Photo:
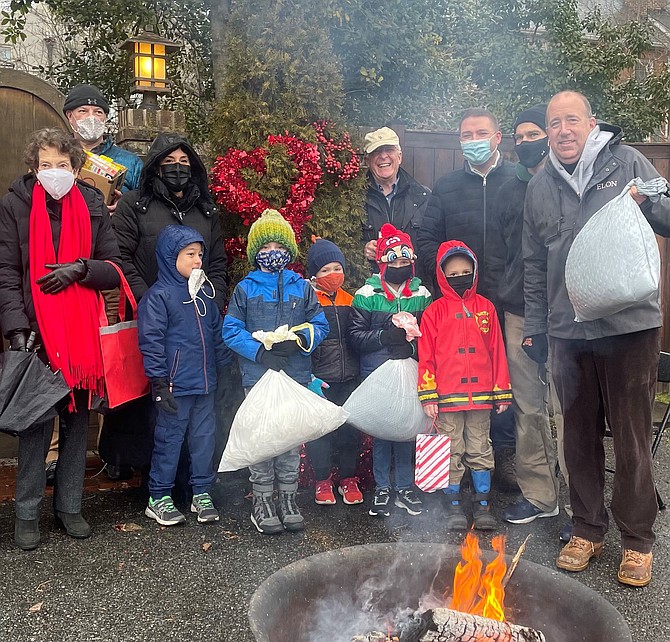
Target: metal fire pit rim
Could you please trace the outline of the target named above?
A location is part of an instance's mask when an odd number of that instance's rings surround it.
[[[416,557],[430,554],[431,557],[439,556],[440,562],[452,559],[461,560],[461,546],[451,544],[415,542],[384,542],[349,546],[313,554],[293,562],[279,569],[266,578],[255,590],[249,601],[248,618],[252,632],[258,641],[268,640],[258,622],[270,613],[263,613],[261,606],[267,595],[275,593],[275,586],[280,589],[287,577],[294,574],[298,575],[303,569],[308,570],[316,564],[324,564],[328,567],[352,555],[360,554],[363,550],[370,552],[379,552],[385,551],[402,554],[403,549]],[[515,577],[528,571],[537,574],[547,581],[570,582],[590,601],[596,600],[610,613],[612,627],[628,634],[628,640],[633,641],[628,625],[622,614],[601,594],[578,581],[556,570],[531,561],[521,559],[510,583],[512,587],[515,583]],[[494,551],[482,550],[482,558],[485,563],[496,557]],[[505,555],[507,565],[511,562],[512,555]],[[560,593],[556,595],[557,599],[561,599]]]

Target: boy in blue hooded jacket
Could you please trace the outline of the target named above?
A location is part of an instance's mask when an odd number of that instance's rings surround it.
[[[214,405],[217,368],[230,364],[231,356],[221,337],[222,316],[214,300],[214,288],[201,269],[206,249],[203,237],[191,227],[170,224],[162,230],[157,240],[158,279],[142,298],[138,306],[139,347],[143,355],[145,373],[151,382],[152,396],[158,412],[149,480],[150,499],[144,514],[166,527],[185,522],[185,517],[174,505],[171,495],[183,442],[187,439],[191,462],[190,482],[193,492],[191,508],[200,523],[219,521],[219,516],[208,493],[215,480],[213,457],[216,427]]]
[[[285,267],[297,258],[298,250],[294,233],[288,222],[275,210],[267,209],[250,227],[247,243],[247,258],[254,268],[235,288],[223,323],[223,337],[226,344],[238,354],[245,395],[268,369],[282,370],[297,382],[306,386],[311,382],[311,363],[310,354],[328,334],[329,326],[321,306],[309,282]],[[300,460],[299,447],[250,467],[250,479],[253,491],[253,505],[251,520],[260,533],[269,534],[302,530],[305,522],[295,502]],[[269,351],[251,335],[256,331],[272,331],[285,324],[291,327],[306,324],[307,328],[296,331],[301,345],[293,339],[275,343]],[[278,481],[279,499],[278,511],[273,500],[275,475]]]

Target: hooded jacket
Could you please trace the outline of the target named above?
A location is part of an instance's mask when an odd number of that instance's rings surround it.
[[[414,277],[409,282],[410,296],[401,295],[390,301],[382,286],[380,274],[374,274],[366,280],[365,285],[356,292],[353,300],[349,327],[348,340],[353,350],[359,354],[361,378],[365,378],[391,357],[389,349],[381,343],[381,332],[392,327],[392,316],[399,311],[411,312],[420,323],[423,312],[431,302],[431,294],[421,283],[420,278]]]
[[[174,396],[209,394],[217,388],[217,367],[229,365],[232,356],[221,338],[222,319],[221,313],[211,297],[211,288],[206,282],[197,294],[198,302],[192,300],[188,288],[188,280],[177,271],[176,263],[179,252],[188,245],[195,242],[203,243],[205,256],[207,249],[201,234],[188,227],[174,225],[159,237],[156,252],[158,267],[158,280],[149,289],[138,305],[138,324],[139,344],[143,357],[145,373],[149,379],[165,378],[172,384]]]
[[[257,330],[272,331],[285,324],[291,327],[305,323],[311,324],[313,331],[313,341],[308,352],[301,351],[289,358],[286,374],[304,386],[311,382],[311,353],[329,333],[329,325],[316,295],[309,282],[293,271],[286,269],[276,272],[265,272],[256,268],[244,277],[235,288],[223,323],[223,340],[239,357],[238,361],[242,374],[242,386],[247,387],[253,386],[268,369],[256,361],[262,344],[251,336]],[[299,331],[303,345],[309,346],[310,338],[307,332]]]
[[[103,138],[103,142],[97,147],[92,150],[96,155],[103,155],[126,167],[127,170],[124,179],[122,191],[124,193],[138,188],[143,164],[141,160],[137,155],[114,144],[113,136],[108,135]]]
[[[452,412],[472,410],[485,410],[512,403],[512,394],[503,338],[495,309],[491,302],[476,292],[479,273],[477,258],[467,246],[459,241],[453,240],[441,244],[436,263],[436,277],[443,296],[428,307],[423,315],[420,328],[423,335],[418,340],[419,364],[418,394],[421,404],[437,403],[439,412]],[[474,264],[474,285],[460,297],[449,284],[442,268],[444,261],[454,254],[465,254],[471,258]]]
[[[587,166],[575,168],[575,180],[569,183],[551,153],[543,169],[529,182],[525,200],[523,238],[525,314],[524,335],[529,336],[544,334],[563,339],[593,339],[630,333],[659,327],[661,323],[659,295],[652,299],[638,303],[617,313],[601,319],[578,323],[565,286],[565,263],[574,238],[593,215],[613,198],[619,195],[627,183],[637,176],[644,181],[660,176],[652,164],[636,150],[621,143],[621,128],[601,122],[589,135],[580,162]],[[639,207],[656,233],[666,237],[670,236],[670,198],[664,194],[656,203],[647,198]]]
[[[340,383],[358,378],[359,372],[358,356],[354,353],[346,340],[351,312],[352,295],[341,288],[332,296],[312,285],[318,300],[322,307],[330,328],[328,335],[312,354],[312,373],[328,383]]]
[[[10,190],[0,201],[0,323],[5,337],[18,329],[30,329],[38,331],[32,295],[29,262],[30,215],[32,204],[32,194],[36,179],[35,174],[27,174],[12,183]],[[104,261],[109,260],[121,266],[119,250],[112,228],[108,211],[98,190],[78,180],[76,184],[85,200],[91,219],[91,258],[87,260],[87,274],[80,284],[93,289],[102,290],[116,288],[119,283],[118,272]],[[47,196],[47,206],[55,249],[59,246],[61,226],[61,205]]]
[[[204,239],[208,250],[208,256],[202,267],[214,286],[217,305],[221,311],[225,308],[227,289],[227,263],[222,232],[217,211],[208,191],[206,168],[188,140],[176,134],[160,134],[151,146],[141,173],[139,189],[128,192],[120,199],[113,217],[113,224],[121,253],[124,273],[137,300],[141,299],[147,290],[156,280],[158,273],[155,250],[157,236],[163,228],[171,224],[186,225],[198,231]],[[170,192],[158,175],[159,161],[180,146],[190,158],[192,177],[185,190],[183,199],[179,199]]]
[[[426,270],[433,274],[439,247],[442,242],[456,238],[467,244],[480,259],[480,289],[483,295],[497,303],[497,288],[502,272],[505,251],[491,234],[491,223],[498,190],[502,184],[515,176],[515,165],[500,156],[499,161],[484,177],[473,171],[467,161],[462,169],[453,171],[440,178],[435,185],[418,235],[419,243],[415,248],[420,261],[424,262]]]
[[[396,192],[390,204],[383,193],[378,187],[372,173],[368,171],[368,187],[365,205],[367,217],[363,232],[363,243],[378,239],[382,224],[391,223],[399,230],[408,234],[412,240],[413,246],[417,247],[418,235],[429,200],[431,191],[419,183],[405,170],[400,168],[398,172]],[[417,263],[417,275],[423,280],[426,275],[423,269],[423,263]],[[372,262],[374,271],[378,269],[376,263]],[[432,275],[432,269],[427,274]]]

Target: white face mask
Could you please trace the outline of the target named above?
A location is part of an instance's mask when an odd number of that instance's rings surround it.
[[[90,116],[76,121],[76,131],[84,142],[94,142],[100,139],[103,135],[106,129],[106,124],[93,116]]]
[[[194,268],[188,280],[188,289],[191,300],[182,303],[187,304],[193,302],[199,315],[204,317],[206,313],[206,306],[204,300],[197,296],[202,288],[202,294],[208,298],[213,299],[215,295],[215,290],[213,285],[207,277],[202,269]],[[212,294],[207,293],[203,288],[204,283],[208,283],[211,288]]]
[[[54,199],[59,200],[65,196],[73,187],[75,180],[74,174],[70,171],[58,168],[52,169],[42,170],[37,173],[37,179],[43,187]]]

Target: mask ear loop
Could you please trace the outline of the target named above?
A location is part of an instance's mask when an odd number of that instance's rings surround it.
[[[310,323],[307,322],[302,324],[297,325],[290,328],[289,331],[296,333],[301,330],[307,330],[310,338],[309,347],[305,348],[302,345],[301,340],[297,341],[299,347],[306,353],[310,353],[312,350],[314,342],[314,326]]]
[[[201,285],[200,292],[205,296],[208,298],[213,299],[215,298],[216,292],[215,288],[213,284],[205,274],[205,279],[202,286]],[[210,288],[211,286],[212,293],[211,295],[206,292],[204,288],[204,284],[209,284]]]

